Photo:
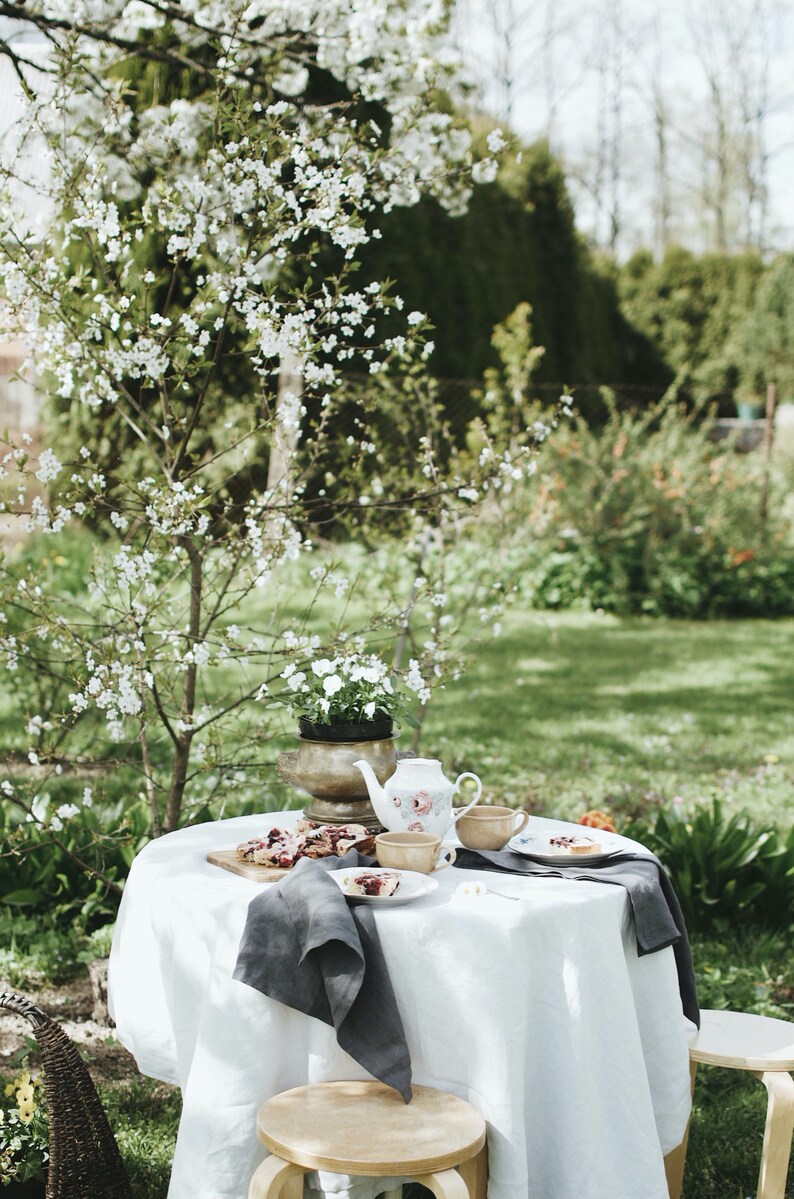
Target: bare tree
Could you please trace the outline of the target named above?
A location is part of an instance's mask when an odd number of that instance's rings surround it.
[[[782,69],[794,18],[794,0],[645,0],[641,4],[619,0],[457,0],[459,22],[468,22],[461,48],[480,84],[481,103],[497,118],[510,120],[522,138],[546,137],[566,167],[581,224],[596,243],[619,255],[639,240],[661,252],[674,240],[730,253],[748,247],[767,253],[774,248],[774,199],[776,155],[792,147],[780,116],[794,102]]]
[[[694,49],[706,86],[704,111],[705,117],[698,148],[700,152],[701,194],[705,215],[710,224],[715,248],[724,252],[746,247],[766,251],[769,234],[769,176],[773,152],[769,144],[768,125],[771,114],[788,100],[776,94],[772,68],[781,43],[782,9],[777,0],[748,0],[738,4],[724,0],[703,0],[688,21]]]
[[[729,243],[729,206],[732,190],[732,174],[735,163],[735,140],[732,136],[731,123],[730,81],[723,37],[729,17],[724,0],[712,0],[690,16],[689,25],[695,52],[706,84],[706,97],[703,109],[704,123],[700,132],[700,197],[704,215],[711,224],[714,248],[721,253],[727,251]]]
[[[665,53],[664,28],[659,8],[657,5],[652,26],[652,42],[650,70],[648,74],[653,133],[654,186],[653,191],[653,240],[655,249],[662,254],[670,243],[672,215],[672,195],[670,171],[671,116],[666,83],[664,75]]]
[[[625,54],[623,0],[601,0],[594,11],[595,31],[592,60],[597,92],[595,146],[590,190],[596,210],[596,238],[614,254],[617,249],[622,230],[622,187],[624,138]]]
[[[583,65],[576,53],[576,33],[580,25],[577,14],[565,0],[545,0],[542,12],[542,24],[539,47],[545,106],[544,135],[553,147],[557,139],[557,125],[562,108],[581,82],[583,74]]]
[[[533,67],[533,60],[536,54],[530,35],[532,9],[522,0],[486,0],[486,9],[494,43],[493,57],[494,79],[500,98],[500,114],[508,124],[513,124],[517,99]]]
[[[735,84],[743,134],[739,147],[745,230],[744,235],[745,245],[765,251],[769,218],[769,174],[771,155],[768,140],[767,122],[772,108],[772,64],[776,48],[780,43],[780,6],[772,0],[754,0],[746,21],[741,28],[730,30],[729,45],[730,63]]]

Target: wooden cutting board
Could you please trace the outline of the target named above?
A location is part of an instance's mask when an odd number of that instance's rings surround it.
[[[286,876],[291,868],[272,867],[245,862],[238,858],[234,849],[209,851],[206,856],[208,862],[221,868],[257,882],[266,883],[276,881]]]

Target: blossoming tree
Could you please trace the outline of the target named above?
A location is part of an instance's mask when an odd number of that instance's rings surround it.
[[[380,376],[431,353],[421,313],[406,314],[404,333],[384,338],[381,323],[402,304],[384,283],[356,285],[356,253],[377,232],[378,213],[429,193],[454,210],[464,206],[471,181],[491,177],[502,136],[491,135],[487,159],[473,162],[467,131],[451,113],[455,77],[442,40],[446,7],[442,0],[322,0],[84,1],[65,16],[60,0],[38,0],[1,9],[43,29],[52,47],[46,88],[15,54],[29,97],[24,121],[4,153],[0,248],[2,326],[24,339],[58,416],[49,448],[8,444],[3,462],[5,510],[41,536],[77,538],[81,525],[91,530],[94,548],[87,576],[69,590],[53,581],[51,564],[8,553],[3,562],[0,652],[17,688],[30,762],[47,772],[72,766],[91,735],[108,763],[129,763],[138,772],[153,834],[177,828],[192,788],[230,787],[264,735],[261,700],[284,666],[283,655],[310,643],[281,631],[300,617],[279,618],[278,581],[290,581],[290,563],[312,547],[314,521],[348,511],[377,528],[385,514],[471,510],[496,479],[521,474],[532,452],[532,430],[504,456],[487,438],[463,471],[446,431],[410,415],[399,435],[412,437],[411,468],[392,471],[387,492],[357,487],[355,470],[333,472],[333,461],[377,463],[387,476],[395,429],[378,428]],[[55,841],[71,806],[54,813],[8,778],[3,792]],[[29,220],[30,178],[21,179],[32,148],[46,159],[44,220]],[[372,380],[352,409],[342,376],[356,373]],[[329,567],[316,572],[317,589],[346,587]],[[426,699],[425,682],[412,665],[411,683]],[[241,366],[244,390],[234,391],[234,365]]]

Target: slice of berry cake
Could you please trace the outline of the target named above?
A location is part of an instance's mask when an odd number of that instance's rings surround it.
[[[554,852],[575,855],[584,855],[599,851],[600,847],[599,843],[587,836],[571,835],[557,835],[549,838],[549,845]]]
[[[341,881],[343,891],[345,895],[352,896],[383,897],[391,896],[399,889],[400,881],[398,874],[362,870],[352,874],[344,874]]]
[[[245,862],[269,867],[290,868],[302,857],[317,859],[333,856],[342,857],[349,849],[354,847],[364,854],[372,854],[374,847],[374,835],[363,826],[354,824],[338,825],[318,825],[308,820],[300,820],[293,831],[274,827],[261,836],[252,838],[236,847],[237,858]]]

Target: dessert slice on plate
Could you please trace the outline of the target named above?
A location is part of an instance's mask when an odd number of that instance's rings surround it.
[[[549,847],[552,852],[558,854],[584,855],[601,852],[601,846],[599,842],[590,837],[583,835],[567,835],[562,834],[549,837],[548,842]]]
[[[400,878],[398,873],[393,872],[366,870],[362,869],[355,872],[345,872],[341,879],[341,887],[345,895],[353,896],[382,897],[394,895],[400,887]]]

